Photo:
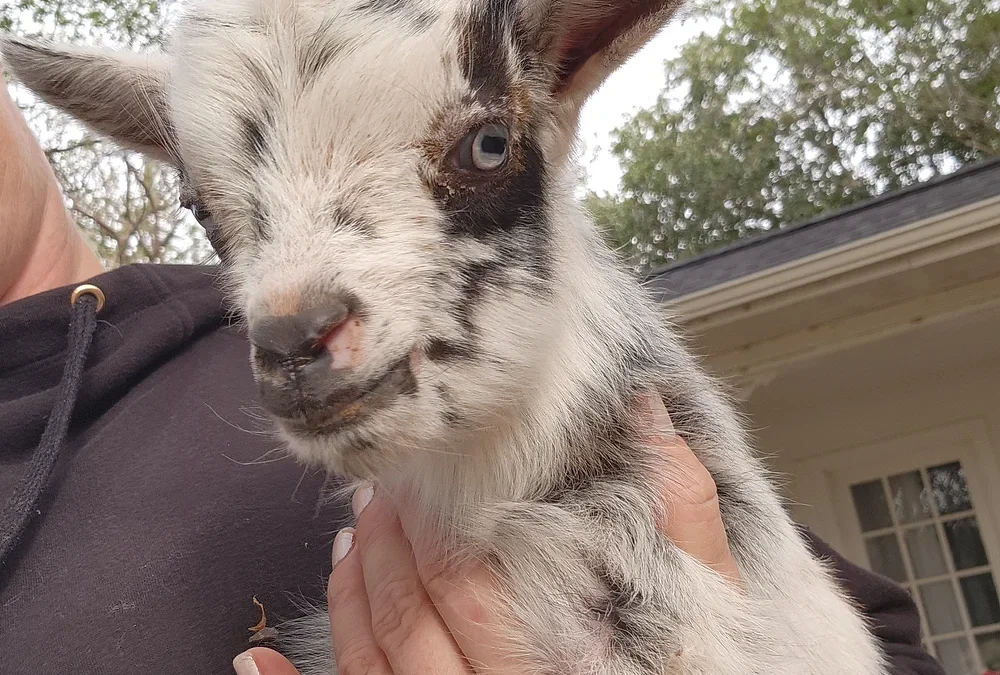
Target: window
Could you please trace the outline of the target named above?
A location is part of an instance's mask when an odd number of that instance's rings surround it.
[[[980,522],[961,461],[924,466],[849,485],[854,513],[870,568],[900,583],[913,597],[920,611],[925,647],[936,656],[949,675],[980,675],[987,670],[1000,670],[1000,608],[994,571],[980,532]]]

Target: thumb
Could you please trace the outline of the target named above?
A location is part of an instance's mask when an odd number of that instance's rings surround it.
[[[665,475],[663,479],[665,517],[660,524],[662,531],[683,550],[711,568],[732,580],[740,579],[739,571],[730,549],[720,510],[716,483],[708,470],[695,455],[687,444],[675,431],[666,408],[658,394],[647,398],[645,414],[648,426],[644,437],[649,446],[658,449],[665,461]]]
[[[235,657],[233,665],[237,675],[299,675],[297,669],[286,659],[276,651],[265,648],[253,648]]]

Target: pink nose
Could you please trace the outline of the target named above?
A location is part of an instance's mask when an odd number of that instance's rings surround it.
[[[352,295],[331,297],[325,295],[321,304],[312,304],[294,313],[283,315],[266,315],[252,320],[249,329],[261,405],[274,416],[312,428],[321,427],[343,417],[352,403],[365,395],[369,383],[362,381],[363,371],[358,368],[362,357],[361,346],[365,325],[359,303]]]
[[[249,337],[258,353],[264,352],[274,360],[279,361],[287,359],[310,360],[317,358],[326,350],[328,340],[339,330],[348,319],[350,312],[348,304],[342,301],[336,301],[317,307],[313,307],[292,315],[278,316],[268,316],[256,319],[250,324]]]

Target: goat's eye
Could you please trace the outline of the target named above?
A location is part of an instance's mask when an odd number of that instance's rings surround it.
[[[509,150],[509,131],[505,126],[494,124],[486,124],[467,135],[458,146],[458,154],[454,161],[460,169],[484,172],[493,171],[502,167],[508,158]]]
[[[486,125],[477,131],[472,148],[472,157],[474,166],[479,170],[488,171],[499,168],[507,158],[508,150],[508,130],[504,127],[497,125]]]
[[[210,239],[214,236],[216,228],[214,221],[210,212],[202,205],[197,202],[192,202],[186,206],[200,225],[205,229],[207,235]]]

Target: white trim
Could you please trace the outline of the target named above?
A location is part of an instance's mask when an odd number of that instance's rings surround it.
[[[934,293],[916,297],[894,304],[824,322],[723,351],[718,351],[705,356],[704,360],[715,372],[729,377],[752,378],[762,375],[766,376],[789,365],[904,333],[915,328],[986,311],[1000,306],[1000,276],[973,282]]]
[[[907,254],[930,249],[933,259],[939,260],[956,253],[942,249],[942,245],[982,231],[1000,225],[1000,197],[994,197],[873,236],[808,256],[665,302],[665,310],[685,322],[704,317],[779,294],[847,272],[873,266]]]

